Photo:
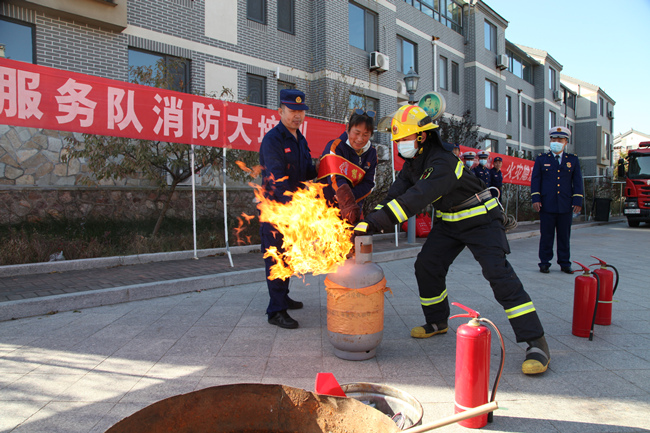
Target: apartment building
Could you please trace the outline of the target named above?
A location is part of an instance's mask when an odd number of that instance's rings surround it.
[[[282,88],[298,88],[306,92],[311,114],[343,122],[348,108],[361,107],[386,115],[408,100],[403,78],[412,67],[420,76],[416,99],[433,90],[446,97],[446,116],[461,116],[467,109],[488,139],[475,145],[483,149],[531,158],[548,148],[548,128],[555,124],[567,125],[574,133],[568,150],[578,153],[586,175],[603,174],[611,162],[614,100],[597,86],[563,75],[561,61],[542,49],[526,47],[506,39],[508,20],[481,0],[339,0],[317,1],[273,0],[10,0],[0,3],[0,40],[6,57],[50,67],[127,81],[130,67],[176,61],[177,90],[212,95],[229,88],[234,99],[275,109]],[[17,148],[34,139],[37,132],[0,125],[0,185],[72,185],[77,177],[62,172],[21,182],[18,169],[44,151],[56,170],[55,154],[61,150],[60,138],[50,131],[43,145],[20,157]],[[388,144],[388,138],[380,134],[375,138],[381,143]]]

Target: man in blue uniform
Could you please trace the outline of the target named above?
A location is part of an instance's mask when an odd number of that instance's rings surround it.
[[[305,94],[297,89],[283,89],[280,94],[280,106],[278,110],[280,122],[264,136],[260,147],[259,156],[262,173],[262,186],[266,197],[282,203],[287,203],[291,199],[284,195],[285,191],[295,191],[301,187],[301,183],[316,177],[317,170],[312,161],[307,141],[299,130],[309,106],[304,104]],[[303,307],[303,303],[289,299],[289,279],[269,279],[270,269],[275,262],[269,257],[264,259],[270,300],[267,310],[268,323],[284,328],[293,329],[299,326],[298,322],[288,315],[287,309],[299,309]],[[269,247],[274,246],[282,253],[283,236],[268,222],[260,225],[261,246],[263,254]]]
[[[477,166],[473,170],[474,175],[483,181],[487,187],[491,187],[490,180],[490,174],[488,168],[486,167],[488,159],[489,154],[485,151],[479,151],[477,155],[478,155],[479,162]]]
[[[465,152],[464,152],[462,156],[465,164],[468,169],[472,172],[472,168],[474,164],[475,154],[475,152],[469,151]]]
[[[323,152],[319,168],[318,178],[326,181],[328,185],[324,189],[324,195],[328,202],[337,204],[341,212],[341,216],[351,224],[356,225],[360,218],[364,199],[371,193],[375,185],[375,174],[378,161],[376,149],[371,145],[370,139],[373,133],[375,112],[356,109],[352,114],[348,123],[346,131],[338,138],[329,142]]]
[[[563,152],[572,133],[567,127],[556,126],[550,129],[550,151],[539,155],[536,159],[534,164],[531,181],[531,193],[533,208],[540,216],[539,268],[541,273],[549,273],[553,252],[554,237],[557,232],[557,262],[560,266],[562,272],[572,273],[570,257],[570,239],[572,219],[572,213],[580,213],[583,199],[583,182],[578,157],[573,154]]]
[[[492,190],[492,195],[500,198],[502,193],[503,177],[501,170],[502,165],[503,161],[501,157],[495,157],[493,160],[493,167],[489,170],[490,180],[490,186],[496,188],[499,192]]]
[[[498,202],[485,187],[452,152],[452,146],[441,142],[431,118],[419,107],[405,104],[391,117],[380,120],[378,131],[392,131],[392,139],[397,143],[399,155],[405,159],[403,167],[384,200],[355,227],[355,234],[371,234],[389,230],[405,221],[430,203],[434,203],[436,210],[436,221],[415,263],[415,276],[418,284],[421,306],[427,323],[411,329],[411,338],[427,338],[447,333],[450,311],[446,278],[449,268],[457,256],[467,247],[481,266],[484,277],[489,281],[495,298],[504,309],[517,341],[527,343],[526,357],[522,365],[522,372],[526,374],[538,374],[546,371],[550,361],[550,352],[544,336],[544,331],[533,303],[506,257],[510,252],[503,223],[503,213]]]

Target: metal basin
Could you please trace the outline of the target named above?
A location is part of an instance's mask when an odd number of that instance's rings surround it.
[[[366,383],[358,383],[342,384],[341,387],[347,396],[353,398],[378,410],[388,416],[395,419],[402,429],[405,429],[422,424],[423,410],[421,403],[411,395],[394,387],[382,384]],[[399,422],[401,417],[403,417],[403,423]]]
[[[392,420],[379,411],[352,398],[343,398],[320,395],[300,389],[281,385],[237,384],[213,387],[169,398],[153,404],[122,420],[109,429],[106,433],[160,433],[164,432],[187,433],[342,433],[397,433],[399,429]]]

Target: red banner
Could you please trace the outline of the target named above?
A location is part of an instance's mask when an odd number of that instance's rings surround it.
[[[280,121],[278,111],[173,91],[140,85],[0,58],[0,124],[142,139],[154,140],[258,151],[263,136]],[[344,130],[343,124],[307,117],[300,128],[307,139],[313,157],[319,158],[328,141],[337,138]],[[504,182],[529,186],[533,162],[500,154],[503,159]],[[403,162],[401,158],[395,157],[396,170],[400,170]],[[477,150],[461,146],[462,151]],[[498,154],[490,153],[490,162]]]
[[[487,168],[492,168],[493,159],[498,156],[502,157],[503,163],[501,170],[503,174],[503,182],[518,185],[530,186],[534,161],[524,159],[491,152],[488,158]],[[400,171],[404,161],[401,157],[397,156],[397,147],[393,141],[393,150],[395,157],[395,170]],[[460,146],[461,153],[469,151],[477,152],[477,149],[464,146]],[[478,163],[478,158],[475,158],[474,168]]]
[[[263,136],[280,121],[278,111],[243,104],[226,102],[216,99],[82,74],[0,58],[0,124],[123,137],[258,151]],[[339,136],[344,129],[343,124],[307,117],[300,129],[307,139],[314,158],[320,156],[328,141]]]

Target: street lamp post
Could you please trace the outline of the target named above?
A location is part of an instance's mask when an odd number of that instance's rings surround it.
[[[405,76],[404,79],[406,90],[409,95],[409,104],[415,104],[415,99],[414,95],[417,90],[418,85],[420,76],[416,73],[412,66],[411,66],[408,72]]]
[[[419,81],[419,76],[415,71],[413,67],[411,66],[408,72],[405,76],[404,79],[406,90],[409,95],[409,104],[415,104],[415,93],[417,89]],[[413,216],[408,219],[407,230],[407,242],[411,244],[415,243],[416,218],[417,217]]]

